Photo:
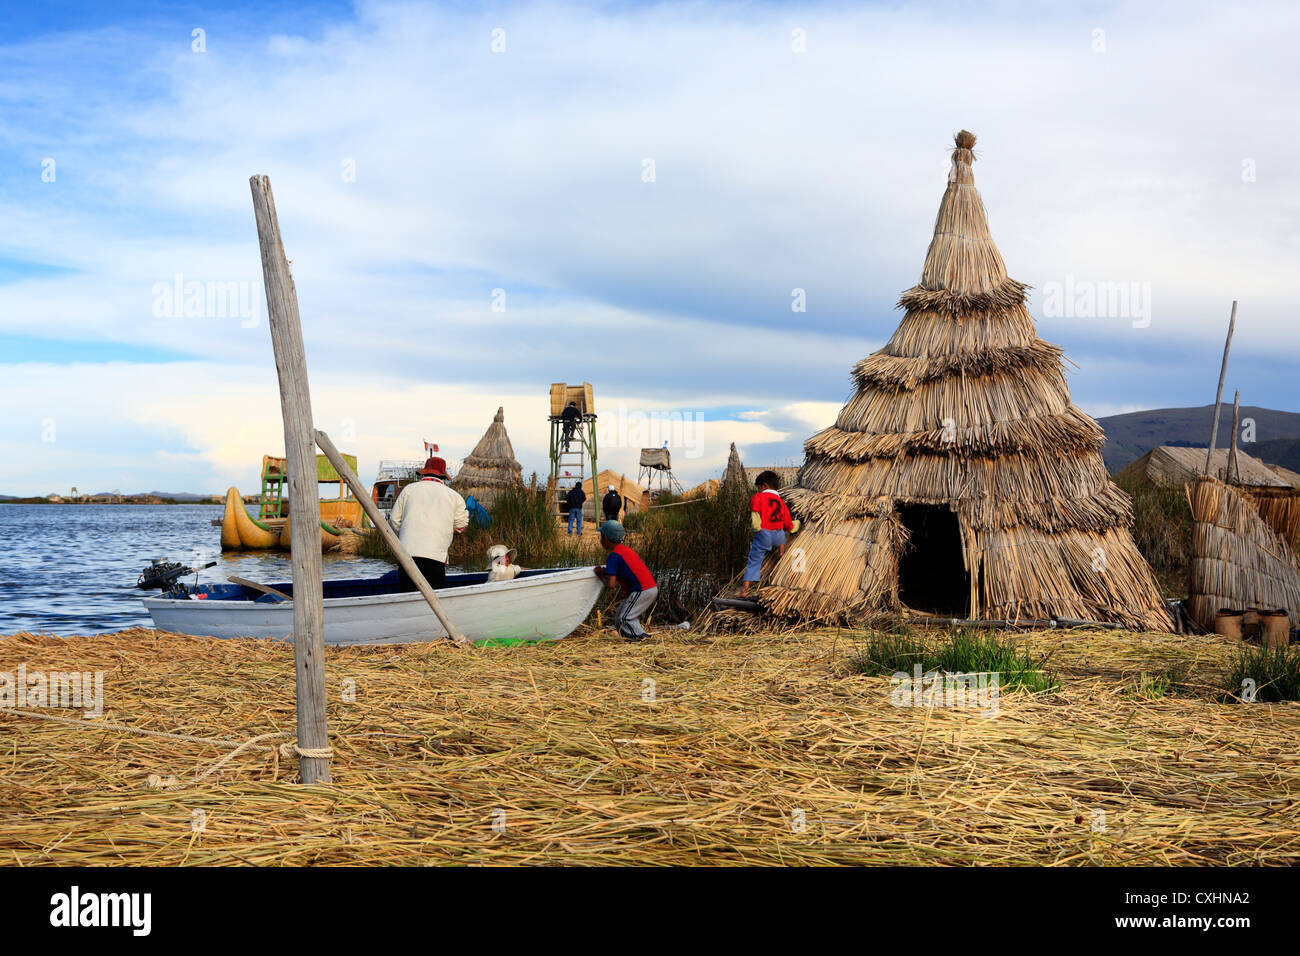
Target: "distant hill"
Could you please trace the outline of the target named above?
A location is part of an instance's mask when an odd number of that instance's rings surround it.
[[[1103,455],[1106,467],[1113,474],[1158,445],[1207,446],[1210,434],[1213,405],[1199,407],[1155,409],[1104,417],[1097,420],[1107,435]],[[1280,464],[1299,471],[1300,462],[1300,413],[1274,410],[1255,406],[1240,406],[1241,419],[1254,419],[1256,442],[1239,445],[1242,449],[1270,464]],[[1232,406],[1227,403],[1221,405],[1218,440],[1219,447],[1225,447],[1231,442]]]
[[[177,501],[208,501],[212,498],[212,494],[180,493],[157,491],[153,491],[146,493],[164,499],[171,499]]]
[[[1248,450],[1251,454],[1270,464],[1281,465],[1293,471],[1300,472],[1300,439],[1292,438],[1258,442]]]

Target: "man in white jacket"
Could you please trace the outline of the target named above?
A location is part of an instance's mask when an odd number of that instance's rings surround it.
[[[445,460],[439,457],[430,457],[420,471],[421,480],[406,486],[399,495],[391,512],[390,521],[400,540],[431,587],[437,589],[445,586],[445,570],[448,553],[454,534],[463,532],[469,525],[469,516],[464,499],[444,483],[448,480]],[[399,591],[416,591],[414,583],[399,565]]]

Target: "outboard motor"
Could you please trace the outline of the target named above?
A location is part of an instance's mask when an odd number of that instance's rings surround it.
[[[150,565],[144,568],[137,581],[137,587],[141,589],[161,589],[165,597],[184,600],[188,595],[185,585],[180,582],[181,577],[217,565],[215,561],[197,567],[188,567],[182,564],[161,559],[153,559]]]

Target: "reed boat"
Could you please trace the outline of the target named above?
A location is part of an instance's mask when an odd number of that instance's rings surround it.
[[[291,535],[288,508],[286,463],[284,458],[265,455],[263,459],[258,518],[251,517],[245,509],[242,497],[236,487],[228,488],[223,518],[220,523],[222,550],[251,550],[272,549],[291,550]],[[324,551],[338,548],[345,529],[362,527],[364,523],[362,505],[351,494],[342,478],[323,455],[317,455],[317,479],[319,484],[337,485],[336,497],[322,497],[318,504],[321,529],[321,546]],[[345,462],[355,471],[356,455],[344,455]]]
[[[472,642],[557,641],[569,635],[590,613],[599,595],[602,583],[589,566],[579,568],[526,570],[509,582],[487,582],[487,572],[448,574],[446,586],[435,592],[449,617]],[[331,646],[428,642],[448,636],[419,591],[399,592],[397,570],[373,579],[328,580],[323,582],[324,643]],[[185,597],[150,597],[142,599],[157,628],[170,632],[219,638],[292,639],[293,630],[293,602],[241,584],[183,585]],[[266,586],[292,598],[292,583],[279,583]]]

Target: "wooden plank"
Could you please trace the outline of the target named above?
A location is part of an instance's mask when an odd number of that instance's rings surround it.
[[[317,482],[312,415],[306,363],[296,291],[282,244],[271,186],[266,176],[254,175],[250,183],[258,234],[266,295],[268,319],[279,380],[291,514],[315,516],[317,508]],[[299,757],[300,778],[304,784],[330,783],[329,745],[326,718],[325,665],[323,635],[323,597],[320,531],[317,520],[291,522],[291,544],[295,598],[293,605],[298,747],[319,755]]]
[[[292,597],[284,592],[248,579],[235,575],[228,575],[227,580],[232,583],[258,591],[262,593],[278,597],[285,602],[292,602]]]
[[[404,570],[414,583],[449,636],[459,644],[471,643],[445,612],[433,590],[379,508],[365,491],[359,479],[343,460],[336,447],[324,432],[315,430],[315,442],[329,458],[344,480],[350,487]]]
[[[1231,341],[1235,325],[1238,301],[1233,299],[1231,311],[1229,328],[1223,353],[1221,368],[1213,413],[1213,423],[1204,471],[1208,476],[1210,473],[1212,458],[1216,446],[1219,418],[1220,406],[1228,361]]]

